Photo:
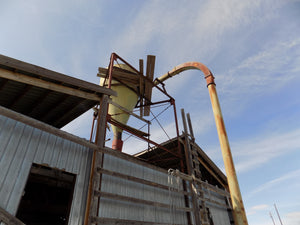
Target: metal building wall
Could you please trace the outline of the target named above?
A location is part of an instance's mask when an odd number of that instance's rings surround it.
[[[156,207],[148,205],[138,204],[104,198],[101,198],[99,212],[99,217],[124,219],[158,223],[181,224],[187,224],[187,216],[186,212],[173,210],[171,207],[169,208]],[[178,207],[185,207],[183,194],[165,190],[158,188],[103,174],[101,182],[101,191],[107,192],[124,196],[157,202],[160,203],[171,204]],[[168,174],[145,166],[136,164],[136,163],[105,154],[103,161],[103,168],[109,170],[143,179],[164,185],[168,185]],[[180,191],[182,189],[182,183],[181,179],[178,186]],[[176,182],[174,182],[172,188],[177,188]]]
[[[32,163],[48,165],[50,167],[61,169],[71,173],[76,174],[76,180],[73,198],[70,215],[69,224],[76,225],[82,224],[84,216],[87,188],[90,170],[90,164],[92,155],[92,151],[85,147],[54,135],[40,130],[11,119],[4,116],[0,115],[0,206],[13,215],[15,215],[29,174]]]
[[[228,212],[222,208],[221,208],[217,206],[210,206],[209,208],[211,213],[212,219],[214,223],[214,224],[223,225],[231,225],[229,218]]]
[[[212,200],[214,202],[208,201],[207,202],[207,206],[209,209],[214,224],[221,225],[231,225],[230,220],[229,214],[227,209],[229,208],[227,207],[222,207],[221,205],[225,205],[224,206],[228,205],[225,197],[215,192],[214,192],[207,190],[206,189],[204,196],[208,199]],[[213,203],[219,203],[220,205],[216,204]]]

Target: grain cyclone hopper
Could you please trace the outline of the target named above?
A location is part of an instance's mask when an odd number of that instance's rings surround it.
[[[122,151],[122,144],[123,146],[122,135],[123,129],[129,130],[142,136],[146,136],[146,133],[134,129],[126,125],[130,115],[135,107],[140,103],[140,119],[144,116],[149,116],[151,99],[152,91],[152,87],[149,83],[150,80],[152,83],[154,72],[155,56],[149,55],[147,57],[147,61],[146,76],[143,76],[143,61],[140,59],[140,71],[137,70],[120,57],[114,53],[111,55],[111,61],[108,68],[99,68],[100,84],[102,86],[106,86],[117,92],[117,96],[112,96],[110,101],[108,113],[110,116],[110,121],[113,133],[112,149]],[[146,78],[149,82],[144,82]],[[117,60],[121,61],[120,64]]]
[[[124,85],[118,81],[113,79],[111,82],[111,89],[115,91],[116,91],[118,96],[112,96],[112,101],[128,110],[128,111],[132,111],[137,103],[138,97],[137,93],[128,87]],[[108,113],[114,119],[119,122],[123,124],[127,124],[129,118],[129,114],[125,113],[119,108],[116,106],[110,103]],[[116,150],[122,150],[123,141],[122,140],[122,134],[123,130],[120,128],[114,125],[112,125],[112,130],[114,135],[112,144],[112,148]],[[117,68],[122,70],[119,70],[127,73],[133,73],[132,69],[128,66],[125,64],[118,64],[113,66]],[[108,80],[105,81],[105,78],[101,78],[100,83],[101,87],[106,85]]]

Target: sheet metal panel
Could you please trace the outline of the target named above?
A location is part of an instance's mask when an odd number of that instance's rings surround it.
[[[209,201],[207,201],[207,204],[206,204],[209,209],[214,224],[223,225],[231,225],[230,220],[229,214],[227,208],[221,206],[217,204],[215,204]],[[227,205],[227,204],[225,196],[219,194],[215,192],[209,190],[205,190],[205,195],[203,195],[207,198],[223,205]]]
[[[103,217],[152,222],[161,223],[170,223],[175,220],[177,224],[187,224],[186,212],[181,211],[172,211],[171,207],[169,208],[156,207],[148,205],[132,203],[123,201],[113,200],[106,198],[101,198],[99,212],[99,217]],[[151,201],[167,204],[172,203],[178,207],[185,207],[183,194],[176,192],[170,192],[167,190],[122,179],[107,175],[102,175],[101,191]],[[103,168],[109,170],[121,173],[168,186],[168,174],[125,160],[108,155],[104,155]]]
[[[11,214],[15,215],[29,174],[32,163],[47,165],[53,168],[64,170],[71,173],[76,174],[76,180],[69,221],[69,224],[79,225],[83,223],[85,209],[85,205],[92,153],[88,148],[48,133],[0,115],[0,177],[0,206]]]
[[[228,212],[224,208],[214,207],[209,207],[209,208],[214,224],[223,225],[231,225],[229,218]]]
[[[85,147],[80,145],[32,127],[0,115],[0,207],[4,208],[11,214],[15,215],[21,198],[32,163],[44,164],[54,168],[62,169],[66,171],[77,175],[71,210],[70,215],[69,224],[79,225],[83,223],[83,219],[85,208],[86,197],[92,153]],[[172,207],[168,208],[164,208],[147,205],[114,200],[106,198],[101,198],[99,212],[99,216],[103,217],[153,222],[158,223],[166,223],[187,224],[187,216],[185,212],[181,211],[175,211]],[[101,191],[151,201],[167,204],[178,207],[185,207],[183,194],[162,189],[107,175],[102,175]],[[168,182],[168,174],[133,162],[105,154],[103,165],[104,169],[121,173],[165,185],[170,185]],[[213,204],[208,203],[207,206],[210,211],[215,224],[226,225],[230,225],[227,209]],[[206,196],[225,205],[226,202],[225,198],[214,193],[206,193]],[[182,190],[182,181],[179,179],[179,189]],[[173,188],[177,186],[175,181]]]

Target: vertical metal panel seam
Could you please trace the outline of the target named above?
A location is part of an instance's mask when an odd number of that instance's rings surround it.
[[[82,203],[76,206],[79,207],[78,212],[79,213],[78,218],[78,225],[82,223],[84,216],[84,212],[85,208],[83,203],[86,197],[85,196],[84,192],[85,188],[86,185],[87,187],[87,183],[85,183],[85,180],[87,172],[88,155],[88,150],[86,147],[85,150],[81,152],[83,152],[84,158],[83,156],[81,161],[80,159],[80,170],[78,178],[78,183],[77,188],[79,189],[80,187],[81,191],[82,192],[78,193],[78,201],[79,201]],[[79,182],[82,182],[81,185]]]
[[[52,151],[51,157],[47,160],[49,160],[49,164],[52,165],[54,164],[54,160],[55,150],[53,150],[57,148],[57,144],[59,141],[60,137],[56,136]]]
[[[3,175],[2,182],[0,179],[0,183],[2,183],[2,185],[0,187],[0,192],[2,192],[3,186],[3,180],[6,180],[7,174],[11,165],[11,162],[7,159],[11,158],[11,160],[15,157],[11,156],[10,158],[10,155],[15,155],[15,153],[17,150],[19,143],[19,142],[13,142],[12,139],[13,136],[11,134],[8,142],[6,146],[7,150],[4,152],[3,157],[2,159],[6,157],[7,157],[6,160],[0,162],[0,164],[3,163],[2,171],[1,170],[2,174],[4,171],[5,175],[4,177]],[[10,151],[10,145],[14,145],[16,143],[16,148]],[[24,124],[23,124],[22,128],[21,133],[18,134],[20,135],[21,137],[25,126]],[[16,123],[14,127],[16,127],[17,123]],[[5,166],[5,162],[7,165]],[[13,131],[16,130],[15,128]],[[6,167],[8,168],[3,168],[4,167]],[[19,141],[19,139],[17,140]],[[11,143],[12,142],[14,143]],[[1,176],[0,178],[1,179]]]
[[[46,132],[42,131],[41,137],[38,145],[37,151],[35,153],[33,161],[35,163],[41,164],[44,157],[45,148],[47,147],[48,141],[50,134]]]
[[[34,159],[35,152],[37,151],[38,144],[40,140],[41,136],[41,131],[35,128],[34,127],[32,135],[34,137],[36,132],[37,136],[38,134],[37,138],[35,138],[31,139],[23,161],[22,160],[21,173],[18,174],[18,176],[16,184],[16,190],[13,191],[15,194],[20,196],[18,202],[11,202],[11,214],[16,215],[19,203],[20,203],[21,198],[21,194],[25,188],[29,174],[33,159]],[[32,146],[36,146],[33,149]],[[19,184],[19,188],[17,188],[18,186]]]
[[[26,143],[25,145],[20,146],[21,143],[24,139],[22,134],[22,136],[21,141],[20,139],[19,145],[16,151],[17,154],[16,154],[11,163],[11,167],[13,166],[14,168],[10,168],[10,173],[16,173],[17,175],[17,176],[13,176],[16,177],[16,181],[13,184],[10,190],[8,198],[7,205],[8,206],[10,200],[16,185],[18,178],[18,174],[20,174],[20,170],[22,169],[22,164],[23,164],[26,153],[26,151],[28,148],[34,129],[34,128],[27,126],[25,126],[23,131],[23,135],[25,132],[27,134],[25,135],[30,134],[27,138]],[[20,161],[19,158],[23,160],[22,161],[21,163],[17,162]],[[19,157],[17,157],[15,156],[19,153],[20,154]],[[17,173],[16,172],[16,168],[18,169]],[[11,177],[12,177],[12,176],[8,176]],[[9,175],[9,173],[7,174]],[[14,194],[15,196],[15,193]]]
[[[7,146],[9,142],[12,137],[12,136],[8,134],[12,133],[11,130],[15,130],[14,129],[16,125],[16,121],[11,120],[7,118],[5,127],[7,127],[7,124],[14,122],[9,128],[8,132],[4,133],[4,137],[1,137],[1,134],[0,137],[1,138],[5,138],[5,133],[7,137],[3,140],[6,140],[6,143],[5,141],[3,148],[2,146],[3,151],[0,156],[0,166],[3,159],[5,151],[6,149],[7,151]]]
[[[76,150],[77,152],[78,150],[77,146],[74,142],[70,142],[69,150],[69,154],[66,162],[66,169],[67,171],[71,171],[71,173],[74,173],[73,169]]]
[[[50,167],[51,165],[51,160],[53,156],[53,152],[55,151],[55,147],[57,139],[57,136],[53,135],[49,135],[48,142],[46,148],[45,148],[42,160],[42,162],[49,165]]]
[[[75,185],[74,189],[72,202],[70,214],[68,224],[76,225],[79,224],[79,220],[80,214],[79,216],[80,212],[77,216],[78,210],[76,209],[76,205],[78,208],[78,205],[76,204],[79,198],[78,184],[81,174],[81,169],[80,169],[77,171]],[[80,160],[79,163],[79,168],[80,168],[80,166],[82,160]]]

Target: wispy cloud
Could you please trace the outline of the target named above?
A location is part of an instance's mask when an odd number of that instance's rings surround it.
[[[250,170],[254,168],[257,168],[268,162],[276,157],[295,151],[300,149],[300,142],[299,138],[300,134],[300,128],[286,133],[270,134],[261,138],[257,138],[246,141],[243,141],[239,143],[233,143],[231,148],[235,149],[235,155],[238,160],[236,167],[239,172],[245,172]],[[271,143],[277,143],[275,145]]]
[[[224,36],[230,34],[235,30],[248,25],[254,22],[259,23],[268,19],[281,4],[281,1],[241,1],[231,0],[226,2],[218,0],[216,1],[186,1],[168,2],[154,1],[146,2],[132,21],[126,26],[122,28],[123,31],[115,38],[114,45],[115,49],[123,55],[140,55],[145,53],[149,47],[155,51],[151,54],[156,54],[164,60],[164,65],[159,65],[158,69],[163,73],[167,71],[176,65],[185,61],[198,60],[205,59],[207,62],[223,49]],[[168,85],[182,85],[182,79],[176,79]]]
[[[256,210],[264,210],[269,207],[269,205],[263,204],[261,205],[257,205],[252,207],[251,209]]]
[[[230,108],[234,105],[239,107],[236,110],[228,112],[236,113],[240,113],[246,106],[248,102],[264,95],[277,92],[281,88],[286,86],[299,79],[298,75],[300,70],[299,66],[300,60],[300,53],[295,53],[300,47],[300,38],[292,38],[292,39],[271,43],[261,50],[253,55],[246,58],[236,67],[228,71],[223,74],[219,74],[217,78],[221,85],[217,86],[220,93],[224,96],[224,106]]]
[[[242,173],[251,171],[251,170],[259,168],[268,163],[272,160],[280,156],[294,152],[300,149],[300,129],[296,129],[288,132],[281,131],[283,132],[275,133],[261,134],[256,137],[248,138],[247,140],[235,141],[231,141],[231,149],[236,162],[235,166],[238,173]],[[216,146],[210,149],[209,149],[208,153],[212,159],[218,162],[221,160],[221,156],[219,153],[219,146]]]
[[[183,3],[184,7],[172,7],[173,3],[162,3],[158,1],[146,2],[133,20],[124,27],[118,36],[114,40],[114,47],[120,54],[135,58],[146,53],[148,48],[155,51],[149,54],[157,54],[156,74],[161,75],[180,63],[187,61],[204,59],[208,61],[214,58],[218,53],[223,51],[226,38],[232,31],[244,28],[251,24],[267,23],[274,16],[276,11],[283,3],[279,1],[233,1],[222,2],[224,1],[192,2],[187,1]],[[216,75],[217,88],[219,93],[223,96],[224,111],[227,115],[234,116],[242,112],[247,106],[248,102],[266,93],[275,91],[297,78],[294,72],[298,70],[299,59],[295,58],[295,54],[288,54],[299,47],[299,39],[287,39],[277,40],[271,43],[266,43],[265,47],[244,59],[234,68]],[[192,84],[191,90],[186,90],[191,98],[186,99],[186,105],[192,105],[193,95],[202,99],[206,98],[204,88],[204,82],[200,72],[199,79],[191,76],[181,75],[167,81],[167,88],[177,97],[176,93],[180,93],[187,84]],[[243,45],[247,45],[247,38],[243,37]],[[149,46],[150,42],[155,44],[157,46]],[[286,71],[287,64],[289,69],[290,73]],[[159,63],[162,58],[164,64]],[[195,81],[200,85],[194,85]],[[234,106],[235,110],[231,110]]]
[[[283,219],[284,219],[284,224],[289,225],[293,225],[300,224],[300,211],[295,211],[297,212],[293,212],[286,214],[288,215],[285,215]]]
[[[247,197],[251,197],[259,193],[264,192],[275,187],[284,182],[286,183],[287,181],[291,179],[295,180],[299,180],[300,176],[300,169],[298,170],[292,171],[281,176],[275,179],[271,180],[260,186],[255,189],[248,194]]]
[[[248,216],[253,215],[260,211],[265,211],[270,209],[272,207],[266,204],[260,204],[262,205],[258,205],[252,206],[248,211],[247,209],[247,214]]]

